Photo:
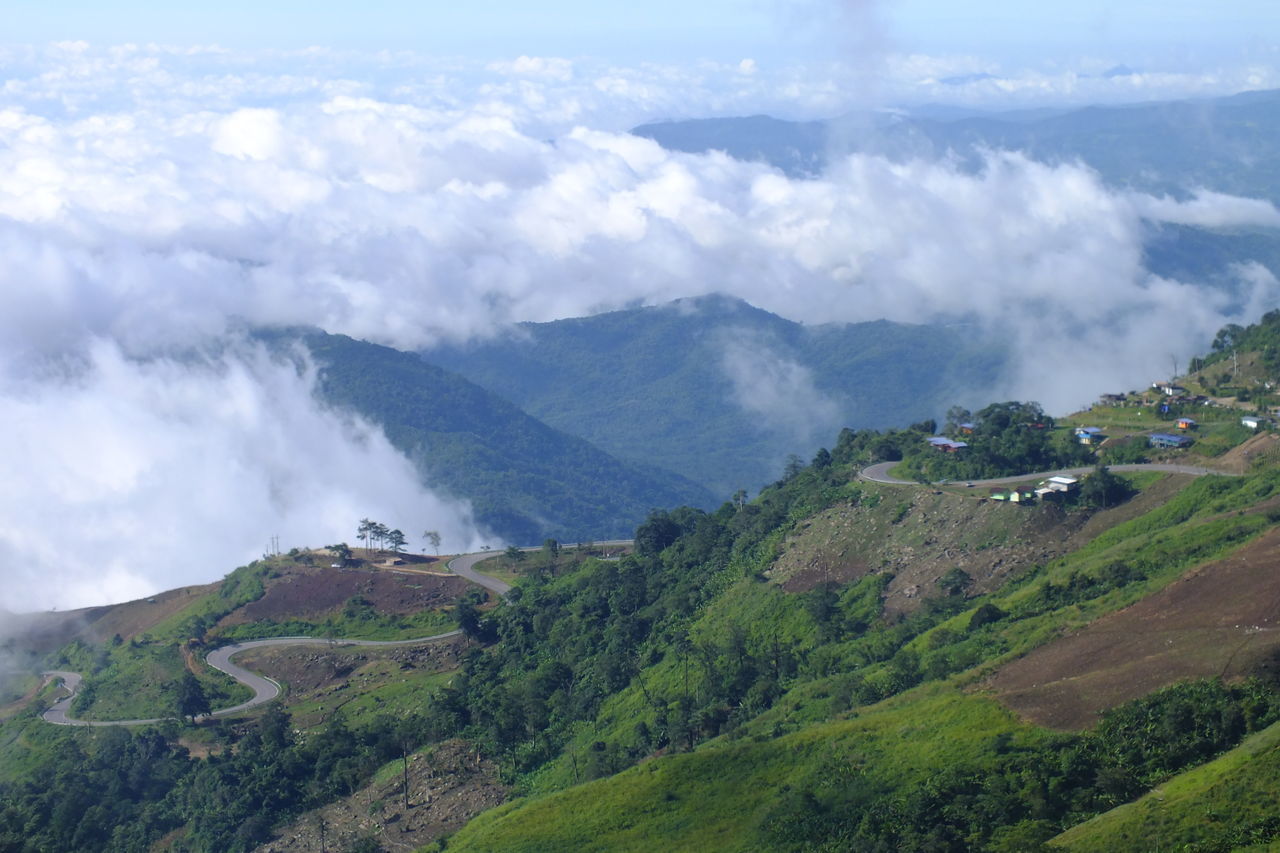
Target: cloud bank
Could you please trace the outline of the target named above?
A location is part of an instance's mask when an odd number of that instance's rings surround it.
[[[183,583],[211,580],[267,551],[274,536],[285,550],[294,545],[320,546],[343,539],[354,542],[356,521],[367,515],[404,530],[415,540],[422,528],[438,528],[451,548],[477,547],[474,524],[463,506],[440,500],[420,487],[412,465],[391,447],[381,432],[358,420],[321,410],[312,396],[313,374],[273,361],[247,344],[209,359],[153,359],[141,362],[124,357],[116,343],[99,338],[88,341],[80,361],[61,374],[5,387],[0,476],[10,487],[0,492],[0,555],[6,568],[5,607],[14,610],[82,606],[139,597]]]
[[[1040,165],[1015,153],[991,152],[976,174],[949,162],[849,156],[815,180],[791,180],[765,166],[711,155],[675,154],[616,130],[618,116],[656,117],[686,80],[644,68],[584,79],[576,62],[525,59],[493,66],[490,79],[456,89],[408,56],[384,57],[382,74],[361,82],[323,75],[341,56],[295,56],[290,75],[216,52],[123,48],[112,54],[72,45],[6,59],[30,72],[9,77],[0,93],[0,402],[6,483],[0,554],[17,575],[0,606],[98,603],[223,574],[278,535],[285,546],[350,539],[352,520],[369,515],[410,532],[437,527],[457,550],[477,541],[465,509],[429,494],[375,429],[316,406],[308,373],[282,367],[234,341],[246,325],[309,324],[406,349],[483,335],[514,321],[552,319],[721,291],[799,321],[965,322],[998,338],[1020,366],[992,396],[1038,397],[1052,410],[1077,406],[1104,389],[1140,385],[1206,345],[1220,325],[1252,320],[1280,296],[1280,284],[1261,266],[1240,266],[1229,289],[1156,278],[1143,267],[1143,239],[1152,223],[1276,228],[1280,216],[1271,204],[1194,190],[1182,201],[1114,191],[1081,165]],[[805,394],[804,376],[763,356],[738,351],[728,367],[764,375],[781,394]],[[711,114],[749,100],[708,83],[688,100]],[[780,98],[787,88],[748,64],[706,72],[768,87]]]

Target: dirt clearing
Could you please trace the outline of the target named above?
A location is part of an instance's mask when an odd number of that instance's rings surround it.
[[[359,597],[369,602],[378,613],[394,615],[407,614],[452,605],[471,586],[466,580],[455,576],[442,576],[417,572],[349,570],[292,565],[267,581],[265,594],[259,599],[236,610],[220,621],[222,627],[269,619],[279,621],[291,619],[317,621],[340,610],[350,599]]]
[[[1058,729],[1081,729],[1093,725],[1102,711],[1183,679],[1255,675],[1275,677],[1280,641],[1280,529],[1273,529],[1227,558],[1194,569],[1164,589],[1130,607],[1101,618],[1080,631],[1039,648],[1004,667],[988,683],[1003,703],[1032,722]]]
[[[412,851],[445,834],[455,831],[476,815],[505,801],[509,791],[498,782],[497,766],[460,741],[445,742],[409,758],[409,808],[404,807],[403,775],[393,771],[349,797],[303,816],[278,832],[277,839],[258,848],[258,853],[301,853],[321,850],[321,826],[325,833],[325,850],[348,850],[363,838],[373,838],[385,851]]]

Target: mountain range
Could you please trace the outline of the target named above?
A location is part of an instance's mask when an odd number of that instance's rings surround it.
[[[756,490],[779,476],[790,453],[808,457],[842,427],[873,428],[928,419],[996,384],[1003,366],[1002,356],[966,327],[923,326],[886,322],[803,326],[727,296],[711,296],[548,323],[522,323],[507,332],[459,346],[443,346],[423,353],[424,358],[468,378],[556,428],[582,437],[617,457],[682,474],[724,499],[738,489]]]

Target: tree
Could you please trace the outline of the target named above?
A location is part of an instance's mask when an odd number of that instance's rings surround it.
[[[439,551],[442,539],[441,535],[438,531],[432,530],[428,530],[423,533],[423,538],[431,545],[435,552],[436,556],[439,556]]]
[[[784,469],[783,476],[784,481],[788,481],[799,475],[804,470],[805,465],[801,457],[793,453],[788,455]]]
[[[508,559],[514,562],[522,562],[525,558],[525,554],[521,549],[514,545],[509,545],[504,553],[507,558]]]
[[[383,548],[390,531],[386,525],[382,523],[375,522],[372,526],[371,534],[380,552]]]
[[[178,714],[193,721],[198,716],[209,713],[211,708],[209,701],[200,682],[191,672],[187,671],[179,681],[176,688],[175,702]]]
[[[1104,465],[1100,465],[1081,485],[1079,499],[1083,505],[1099,508],[1106,508],[1118,505],[1131,497],[1134,491],[1127,481],[1115,475]]]
[[[352,556],[350,547],[344,542],[326,546],[327,550],[331,552],[337,562],[346,567]]]
[[[656,510],[651,512],[646,521],[639,526],[635,533],[635,552],[641,555],[656,555],[675,541],[680,535],[682,531],[680,526],[666,510]]]
[[[364,542],[364,546],[367,551],[370,547],[370,540],[375,526],[374,522],[367,518],[360,520],[358,527],[358,538]]]
[[[386,535],[386,543],[394,553],[401,553],[405,548],[407,543],[407,539],[402,531],[398,529],[392,529]]]
[[[558,558],[560,551],[560,544],[555,538],[547,538],[543,544],[543,550],[548,556],[550,562],[554,565]]]
[[[490,642],[495,638],[488,620],[482,617],[479,608],[485,599],[485,594],[472,588],[459,601],[455,610],[455,614],[459,627],[466,636],[481,642]]]

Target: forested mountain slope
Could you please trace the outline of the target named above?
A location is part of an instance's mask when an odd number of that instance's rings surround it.
[[[651,508],[683,504],[708,507],[715,500],[712,494],[677,474],[637,462],[622,462],[582,439],[550,427],[498,395],[410,354],[342,336],[313,331],[272,333],[272,341],[284,348],[295,338],[304,342],[320,368],[319,393],[333,406],[360,414],[382,427],[390,441],[413,461],[427,485],[471,502],[478,523],[498,537],[517,544],[538,543],[549,537],[570,541],[626,537]]]
[[[622,459],[649,463],[683,474],[725,498],[741,487],[753,491],[778,476],[789,453],[809,455],[841,426],[881,428],[931,417],[962,397],[995,383],[1002,364],[998,349],[984,349],[971,329],[918,326],[885,322],[802,326],[729,297],[710,296],[659,306],[540,324],[524,323],[499,338],[427,351],[423,356],[507,398],[554,427],[582,437]]]

